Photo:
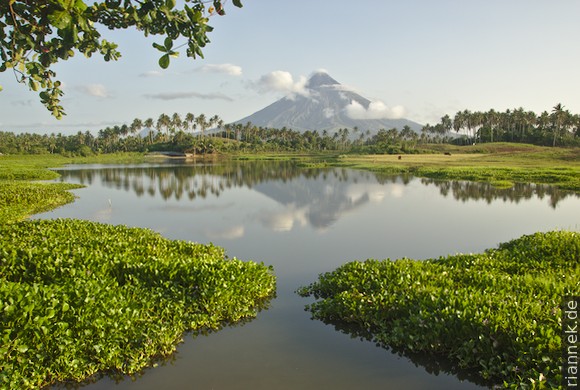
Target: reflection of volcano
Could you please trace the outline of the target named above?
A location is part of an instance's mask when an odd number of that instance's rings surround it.
[[[362,183],[352,180],[352,176],[359,176],[353,172],[349,172],[350,179],[334,173],[338,171],[322,172],[319,177],[309,178],[302,176],[283,182],[279,181],[263,181],[252,188],[285,206],[286,210],[265,212],[260,218],[266,225],[275,230],[290,230],[296,222],[302,225],[308,223],[318,229],[326,228],[331,225],[344,214],[372,201],[381,201],[385,195],[385,187],[375,183],[370,183],[366,180]]]
[[[302,168],[290,161],[260,161],[256,162],[233,162],[217,165],[203,164],[123,166],[99,166],[80,169],[76,167],[59,169],[60,180],[85,184],[95,184],[119,190],[132,191],[139,197],[159,198],[166,203],[158,206],[176,212],[210,211],[216,204],[203,202],[239,188],[254,190],[272,199],[281,205],[268,210],[262,210],[257,218],[266,226],[276,231],[288,231],[297,226],[311,225],[317,229],[327,228],[347,213],[372,202],[381,202],[386,198],[399,198],[405,195],[409,177],[384,176],[368,172],[343,169],[314,169]],[[470,200],[491,202],[499,200],[517,202],[524,199],[548,197],[551,206],[555,208],[558,203],[569,196],[580,196],[554,187],[519,183],[508,189],[498,189],[489,183],[434,181],[430,179],[421,179],[422,185],[436,185],[443,196],[452,196],[464,202]],[[226,230],[207,231],[208,236],[223,238],[239,238],[244,236],[243,223],[238,222]],[[106,221],[113,216],[117,206],[109,207],[99,211],[93,218]],[[218,206],[217,212],[226,207],[235,211],[237,204],[234,200]]]

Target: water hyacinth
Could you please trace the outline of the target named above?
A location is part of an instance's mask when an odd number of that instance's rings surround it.
[[[217,329],[226,324],[254,317],[275,293],[275,278],[270,266],[227,258],[220,247],[166,239],[151,230],[108,225],[78,220],[45,220],[0,225],[0,384],[2,388],[36,388],[60,381],[80,381],[102,370],[132,374],[151,364],[157,359],[172,353],[186,330]]]
[[[301,295],[316,297],[316,301],[306,307],[315,319],[320,319],[352,334],[364,335],[382,345],[408,354],[425,353],[450,361],[452,373],[474,373],[477,382],[487,385],[499,384],[514,388],[527,388],[560,387],[562,382],[561,368],[561,301],[566,296],[571,296],[580,291],[580,236],[577,232],[555,231],[524,236],[481,254],[459,255],[424,261],[414,261],[409,259],[355,262],[348,263],[331,272],[321,275],[317,281],[298,290]]]

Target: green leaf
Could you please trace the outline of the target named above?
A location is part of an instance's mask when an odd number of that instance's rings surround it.
[[[20,353],[26,353],[24,352],[28,351],[28,347],[23,345],[24,346],[20,346],[19,345],[18,350]]]
[[[173,45],[173,40],[171,38],[167,37],[164,41],[164,46],[166,50],[166,51],[170,51],[172,49]]]
[[[76,0],[75,3],[75,7],[79,12],[84,12],[88,7],[83,0]]]
[[[233,0],[234,7],[235,6],[239,8],[242,8],[243,6],[240,0]]]
[[[37,91],[38,89],[38,83],[36,82],[32,79],[29,80],[29,85],[30,89],[34,90],[32,91]]]
[[[72,21],[72,17],[70,13],[66,11],[56,11],[54,12],[48,16],[50,23],[58,29],[62,29],[66,28],[70,25]]]
[[[170,57],[168,54],[164,54],[166,55],[161,56],[158,62],[159,62],[159,66],[164,69],[167,69],[170,63]]]
[[[165,47],[159,44],[155,43],[152,43],[153,47],[162,52],[166,52],[166,51]]]

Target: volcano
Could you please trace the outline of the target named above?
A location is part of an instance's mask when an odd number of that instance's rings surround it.
[[[273,128],[287,128],[299,131],[313,130],[334,132],[342,128],[357,128],[362,131],[370,131],[374,133],[381,129],[387,129],[396,128],[400,130],[406,125],[418,133],[421,129],[422,125],[407,119],[396,117],[393,111],[380,103],[379,107],[368,99],[345,87],[325,72],[316,72],[310,77],[305,86],[303,93],[297,93],[287,96],[256,112],[251,115],[237,121],[233,124],[245,124],[250,121],[254,126]]]

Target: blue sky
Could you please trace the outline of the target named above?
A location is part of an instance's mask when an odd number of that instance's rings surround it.
[[[219,115],[226,123],[240,119],[299,89],[311,73],[323,68],[335,79],[366,97],[387,107],[402,107],[406,118],[422,123],[436,123],[441,116],[463,110],[503,110],[521,107],[539,113],[561,103],[573,113],[580,113],[580,1],[576,0],[363,0],[355,1],[333,0],[244,0],[242,10],[226,3],[227,16],[212,16],[210,24],[216,28],[210,35],[211,42],[204,50],[205,59],[192,60],[183,53],[164,71],[157,65],[158,53],[150,44],[163,41],[161,37],[145,38],[136,31],[105,32],[104,37],[117,43],[123,56],[116,62],[104,62],[98,55],[86,60],[81,54],[55,67],[58,77],[64,84],[65,96],[62,102],[68,115],[60,121],[53,118],[40,103],[37,94],[16,83],[11,72],[0,73],[0,131],[59,132],[67,134],[88,130],[95,132],[107,126],[128,124],[135,118],[156,118],[162,113]]]

